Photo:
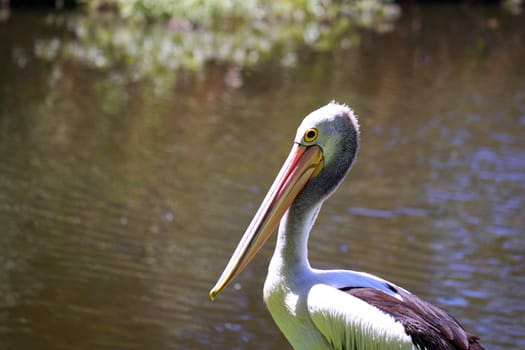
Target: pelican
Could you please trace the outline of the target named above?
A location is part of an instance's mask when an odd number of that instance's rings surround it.
[[[307,255],[308,237],[323,203],[338,187],[354,163],[359,146],[359,126],[353,111],[347,106],[333,101],[307,115],[299,127],[290,153],[216,284],[209,293],[212,300],[246,267],[275,229],[279,226],[277,241],[264,285],[264,300],[275,322],[294,349],[307,350],[341,349],[352,350],[408,349],[445,350],[459,349],[466,350],[483,350],[479,338],[465,331],[459,323],[445,311],[423,300],[391,282],[367,273],[344,270],[320,270],[311,267]]]

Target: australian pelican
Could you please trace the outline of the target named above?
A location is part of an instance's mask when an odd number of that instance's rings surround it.
[[[216,284],[210,291],[210,298],[215,298],[228,283],[237,276],[256,254],[279,224],[276,246],[264,286],[264,300],[274,320],[294,349],[303,350],[343,349],[350,350],[410,349],[429,350],[484,350],[477,337],[465,331],[459,323],[445,311],[419,298],[401,287],[368,273],[343,270],[320,270],[311,267],[307,258],[307,245],[309,234],[323,203],[340,184],[353,165],[359,145],[359,126],[353,111],[347,106],[332,102],[307,115],[298,129],[291,152]]]

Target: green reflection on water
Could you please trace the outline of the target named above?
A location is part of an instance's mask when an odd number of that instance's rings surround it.
[[[48,26],[64,31],[60,36],[45,37],[35,42],[34,50],[37,57],[53,64],[67,60],[74,60],[101,70],[111,70],[116,79],[128,81],[152,80],[157,86],[167,88],[172,86],[181,70],[199,72],[209,62],[231,65],[235,67],[251,67],[264,62],[277,61],[286,66],[293,66],[297,62],[300,49],[331,50],[358,45],[359,40],[358,27],[371,27],[383,31],[389,30],[399,11],[397,5],[375,1],[340,3],[305,2],[305,8],[297,9],[292,4],[276,6],[271,3],[249,2],[240,1],[227,7],[220,2],[158,2],[146,3],[126,1],[116,4],[122,16],[108,15],[95,11],[89,15],[49,15],[46,20]],[[232,86],[238,86],[239,82],[234,75],[226,81]],[[138,14],[145,14],[145,18],[138,18]],[[156,21],[146,20],[152,16]]]

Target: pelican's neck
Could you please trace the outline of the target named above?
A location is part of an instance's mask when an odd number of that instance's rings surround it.
[[[283,217],[280,222],[275,250],[269,266],[269,275],[274,274],[281,276],[296,276],[311,269],[308,259],[308,240],[310,232],[320,210],[322,203],[317,203],[314,205],[302,205],[300,201],[295,201]]]

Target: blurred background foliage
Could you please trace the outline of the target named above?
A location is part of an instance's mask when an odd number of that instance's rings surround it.
[[[381,32],[389,31],[400,13],[399,6],[389,1],[379,0],[338,1],[334,0],[287,0],[281,1],[251,0],[94,0],[83,2],[85,11],[71,15],[56,12],[48,16],[47,24],[61,29],[66,28],[69,35],[60,37],[44,38],[36,43],[35,52],[38,57],[49,62],[65,59],[72,59],[97,69],[115,72],[126,81],[152,79],[156,85],[166,87],[173,84],[178,72],[187,71],[199,73],[208,62],[229,67],[228,84],[234,87],[240,83],[235,74],[241,70],[270,60],[285,66],[294,66],[302,49],[324,51],[348,48],[359,44],[359,28],[367,28]]]
[[[55,7],[76,6],[74,11],[52,11],[46,18],[45,25],[48,30],[37,36],[31,53],[14,50],[15,61],[23,65],[29,55],[51,66],[50,88],[59,88],[69,62],[107,75],[109,87],[144,81],[152,83],[155,92],[167,91],[179,81],[181,76],[203,77],[207,74],[206,65],[223,68],[225,84],[232,89],[242,86],[242,73],[265,63],[294,68],[302,57],[313,52],[336,52],[340,50],[348,50],[360,45],[362,35],[367,32],[386,33],[392,30],[401,13],[400,5],[389,0],[284,0],[280,1],[258,0],[83,0],[73,1],[55,0]],[[522,8],[522,0],[507,0],[501,4],[510,13],[519,13]]]

